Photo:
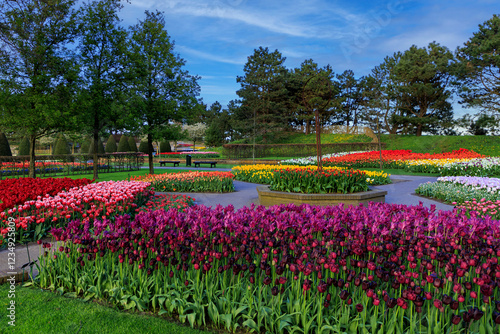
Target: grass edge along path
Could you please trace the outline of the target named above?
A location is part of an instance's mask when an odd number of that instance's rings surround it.
[[[131,172],[125,172],[105,173],[99,174],[99,178],[95,182],[108,181],[119,181],[128,180],[135,176],[143,176],[150,173],[148,169],[140,169],[142,170]],[[155,174],[176,173],[183,172],[206,171],[211,171],[209,170],[202,170],[193,168],[191,169],[180,169],[167,168],[163,169],[155,169]],[[86,178],[92,179],[94,174],[84,174],[80,175],[58,176],[52,176],[54,177],[68,177],[73,179]]]
[[[86,302],[81,299],[64,297],[52,292],[37,288],[16,286],[14,299],[8,298],[10,284],[2,284],[0,288],[0,333],[77,333],[81,334],[90,333],[118,333],[168,333],[191,334],[210,334],[222,331],[209,332],[205,330],[193,329],[177,322],[173,319],[145,313],[123,311],[95,302]],[[15,327],[8,324],[10,320],[7,316],[7,310],[10,300],[15,300]]]

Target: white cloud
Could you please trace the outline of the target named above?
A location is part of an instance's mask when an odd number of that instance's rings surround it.
[[[234,20],[249,25],[254,26],[278,33],[288,35],[299,37],[312,37],[315,35],[307,27],[300,25],[296,25],[280,21],[278,17],[260,13],[254,13],[230,7],[221,7],[195,6],[183,4],[178,6],[174,6],[173,11],[179,14],[215,18]]]
[[[246,57],[244,57],[230,58],[226,56],[222,56],[201,51],[185,46],[177,45],[177,49],[181,51],[199,58],[218,62],[237,65],[244,65],[246,61]]]

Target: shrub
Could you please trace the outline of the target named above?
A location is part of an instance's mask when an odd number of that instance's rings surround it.
[[[139,148],[139,152],[141,152],[147,154],[148,154],[148,142],[145,140],[144,140],[140,142]]]
[[[127,152],[131,151],[128,142],[128,138],[124,135],[122,135],[118,144],[117,152]]]
[[[98,154],[103,154],[105,153],[104,146],[100,138],[98,141]],[[94,152],[94,140],[92,139],[90,143],[89,149],[88,152],[89,154],[93,154]]]
[[[6,136],[3,132],[0,132],[0,156],[12,156],[12,151],[11,153],[10,145]]]
[[[172,152],[170,144],[168,141],[161,141],[160,144],[160,153],[165,153]]]
[[[117,152],[117,146],[116,141],[113,135],[110,135],[107,141],[105,148],[105,152],[108,153],[112,153]]]
[[[20,156],[29,155],[30,145],[30,143],[28,137],[24,137],[21,142],[19,146],[19,151],[18,155]]]
[[[81,154],[85,154],[89,152],[91,140],[90,138],[85,138],[81,144],[80,148],[80,152]]]
[[[55,155],[62,155],[71,154],[70,148],[68,143],[66,139],[63,134],[60,134],[56,140],[55,143],[53,153]]]
[[[129,137],[128,141],[129,147],[131,152],[138,152],[137,145],[135,140],[134,137]]]

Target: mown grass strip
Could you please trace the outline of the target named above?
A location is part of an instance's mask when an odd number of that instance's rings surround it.
[[[16,286],[15,295],[16,308],[15,313],[15,327],[8,326],[7,309],[11,299],[8,298],[9,284],[2,284],[0,288],[0,333],[77,333],[81,334],[94,333],[104,334],[141,333],[165,333],[196,334],[211,333],[211,332],[188,328],[178,323],[145,313],[133,313],[120,311],[94,302],[85,302],[79,299],[70,299],[45,290],[26,287]]]

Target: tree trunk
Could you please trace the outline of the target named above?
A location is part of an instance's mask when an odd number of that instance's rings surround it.
[[[306,125],[305,134],[308,135],[311,133],[311,122],[310,120],[306,120]]]
[[[148,158],[149,170],[149,174],[154,174],[154,170],[153,153],[153,139],[151,134],[149,132],[147,136],[148,146]]]
[[[36,157],[35,156],[36,134],[30,134],[30,152],[29,171],[28,176],[31,178],[36,178],[35,161]]]
[[[377,117],[377,136],[379,152],[379,164],[381,171],[383,168],[382,151],[381,139],[380,126],[379,120]]]
[[[93,176],[94,180],[97,180],[98,178],[98,142],[99,138],[98,133],[97,131],[94,131],[93,136]]]
[[[322,159],[321,146],[321,139],[320,134],[321,136],[321,131],[319,119],[319,112],[317,109],[315,112],[316,132],[316,140],[317,156],[317,160],[318,170],[321,170],[322,168],[322,162],[321,157]]]
[[[420,122],[417,126],[416,132],[416,136],[421,136],[422,134],[422,129],[423,127],[421,123]]]

